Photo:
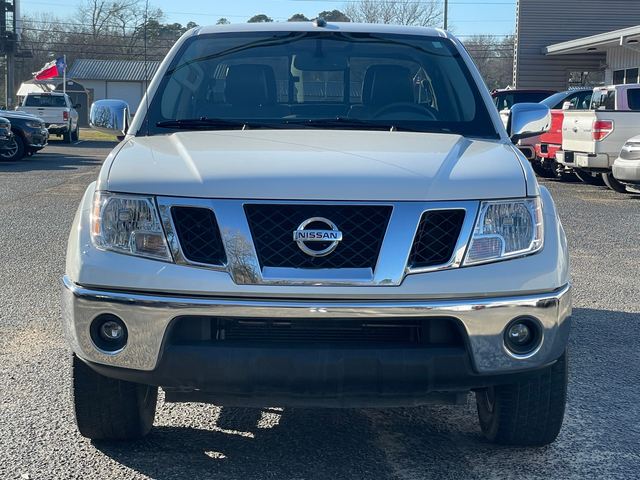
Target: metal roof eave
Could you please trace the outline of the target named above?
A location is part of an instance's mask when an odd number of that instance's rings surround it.
[[[637,50],[640,44],[640,25],[636,26],[572,40],[543,47],[540,52],[546,55],[558,55],[582,53],[590,53],[594,51],[602,53],[609,48],[621,46]]]

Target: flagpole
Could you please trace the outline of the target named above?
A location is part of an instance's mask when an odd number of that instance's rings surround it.
[[[63,55],[64,60],[63,79],[63,94],[66,95],[66,55]]]

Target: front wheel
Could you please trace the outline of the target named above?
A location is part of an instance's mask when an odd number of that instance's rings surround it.
[[[150,431],[154,420],[157,401],[158,387],[145,385],[106,377],[94,371],[74,354],[72,366],[73,380],[73,392],[76,420],[79,431],[85,437],[95,440],[117,440],[122,441],[139,439],[143,437]]]
[[[0,154],[0,160],[9,162],[18,161],[22,159],[25,155],[25,145],[19,133],[15,133],[13,139],[9,145],[8,145],[6,150],[3,150]]]
[[[481,429],[488,440],[495,443],[516,446],[542,446],[552,443],[560,432],[564,415],[566,401],[568,377],[567,350],[544,374],[517,383],[486,388],[476,391],[476,400]]]
[[[626,186],[622,184],[614,177],[612,172],[602,173],[602,178],[606,186],[611,189],[619,193],[628,193]]]
[[[583,182],[591,185],[598,186],[604,186],[605,184],[601,174],[599,173],[592,173],[584,170],[576,169],[575,168],[574,172],[577,177]]]

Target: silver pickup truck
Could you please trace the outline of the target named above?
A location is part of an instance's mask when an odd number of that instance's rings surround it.
[[[545,445],[556,439],[562,425],[567,387],[567,348],[571,311],[568,252],[563,230],[549,192],[538,184],[530,165],[513,142],[549,129],[549,107],[533,103],[513,106],[507,132],[478,71],[462,44],[448,32],[426,28],[317,21],[199,27],[186,33],[168,53],[126,133],[127,105],[113,100],[96,102],[91,109],[92,125],[126,136],[106,159],[98,178],[87,189],[71,229],[62,294],[64,332],[72,350],[75,412],[79,431],[88,438],[122,440],[145,436],[153,423],[159,386],[168,402],[202,402],[243,407],[394,407],[435,403],[464,404],[474,391],[482,430],[490,441],[513,445]]]
[[[627,85],[615,85],[594,88],[589,110],[565,110],[562,128],[562,151],[557,154],[559,162],[569,169],[573,169],[582,181],[597,184],[602,181],[610,188],[619,192],[626,192],[625,186],[616,180],[612,172],[612,166],[626,141],[630,138],[640,133],[640,84],[629,84]]]
[[[29,93],[24,99],[21,105],[16,108],[16,110],[32,114],[43,120],[50,135],[62,136],[64,142],[68,143],[79,140],[79,125],[78,120],[79,116],[76,109],[80,108],[80,104],[73,105],[68,95],[61,93],[52,92],[48,93]]]

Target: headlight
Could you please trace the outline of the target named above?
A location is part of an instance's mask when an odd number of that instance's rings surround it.
[[[621,150],[620,154],[620,158],[626,160],[640,160],[640,143],[625,143]]]
[[[35,128],[44,128],[44,124],[41,122],[37,122],[33,121],[35,122],[26,122],[26,124],[28,127]]]
[[[91,237],[94,244],[97,248],[133,255],[168,261],[172,260],[153,197],[111,194],[95,192],[91,220]]]
[[[542,249],[544,236],[543,225],[542,203],[539,198],[531,199],[514,200],[482,203],[479,217],[476,223],[473,236],[463,264],[470,265],[486,263],[530,254]]]

